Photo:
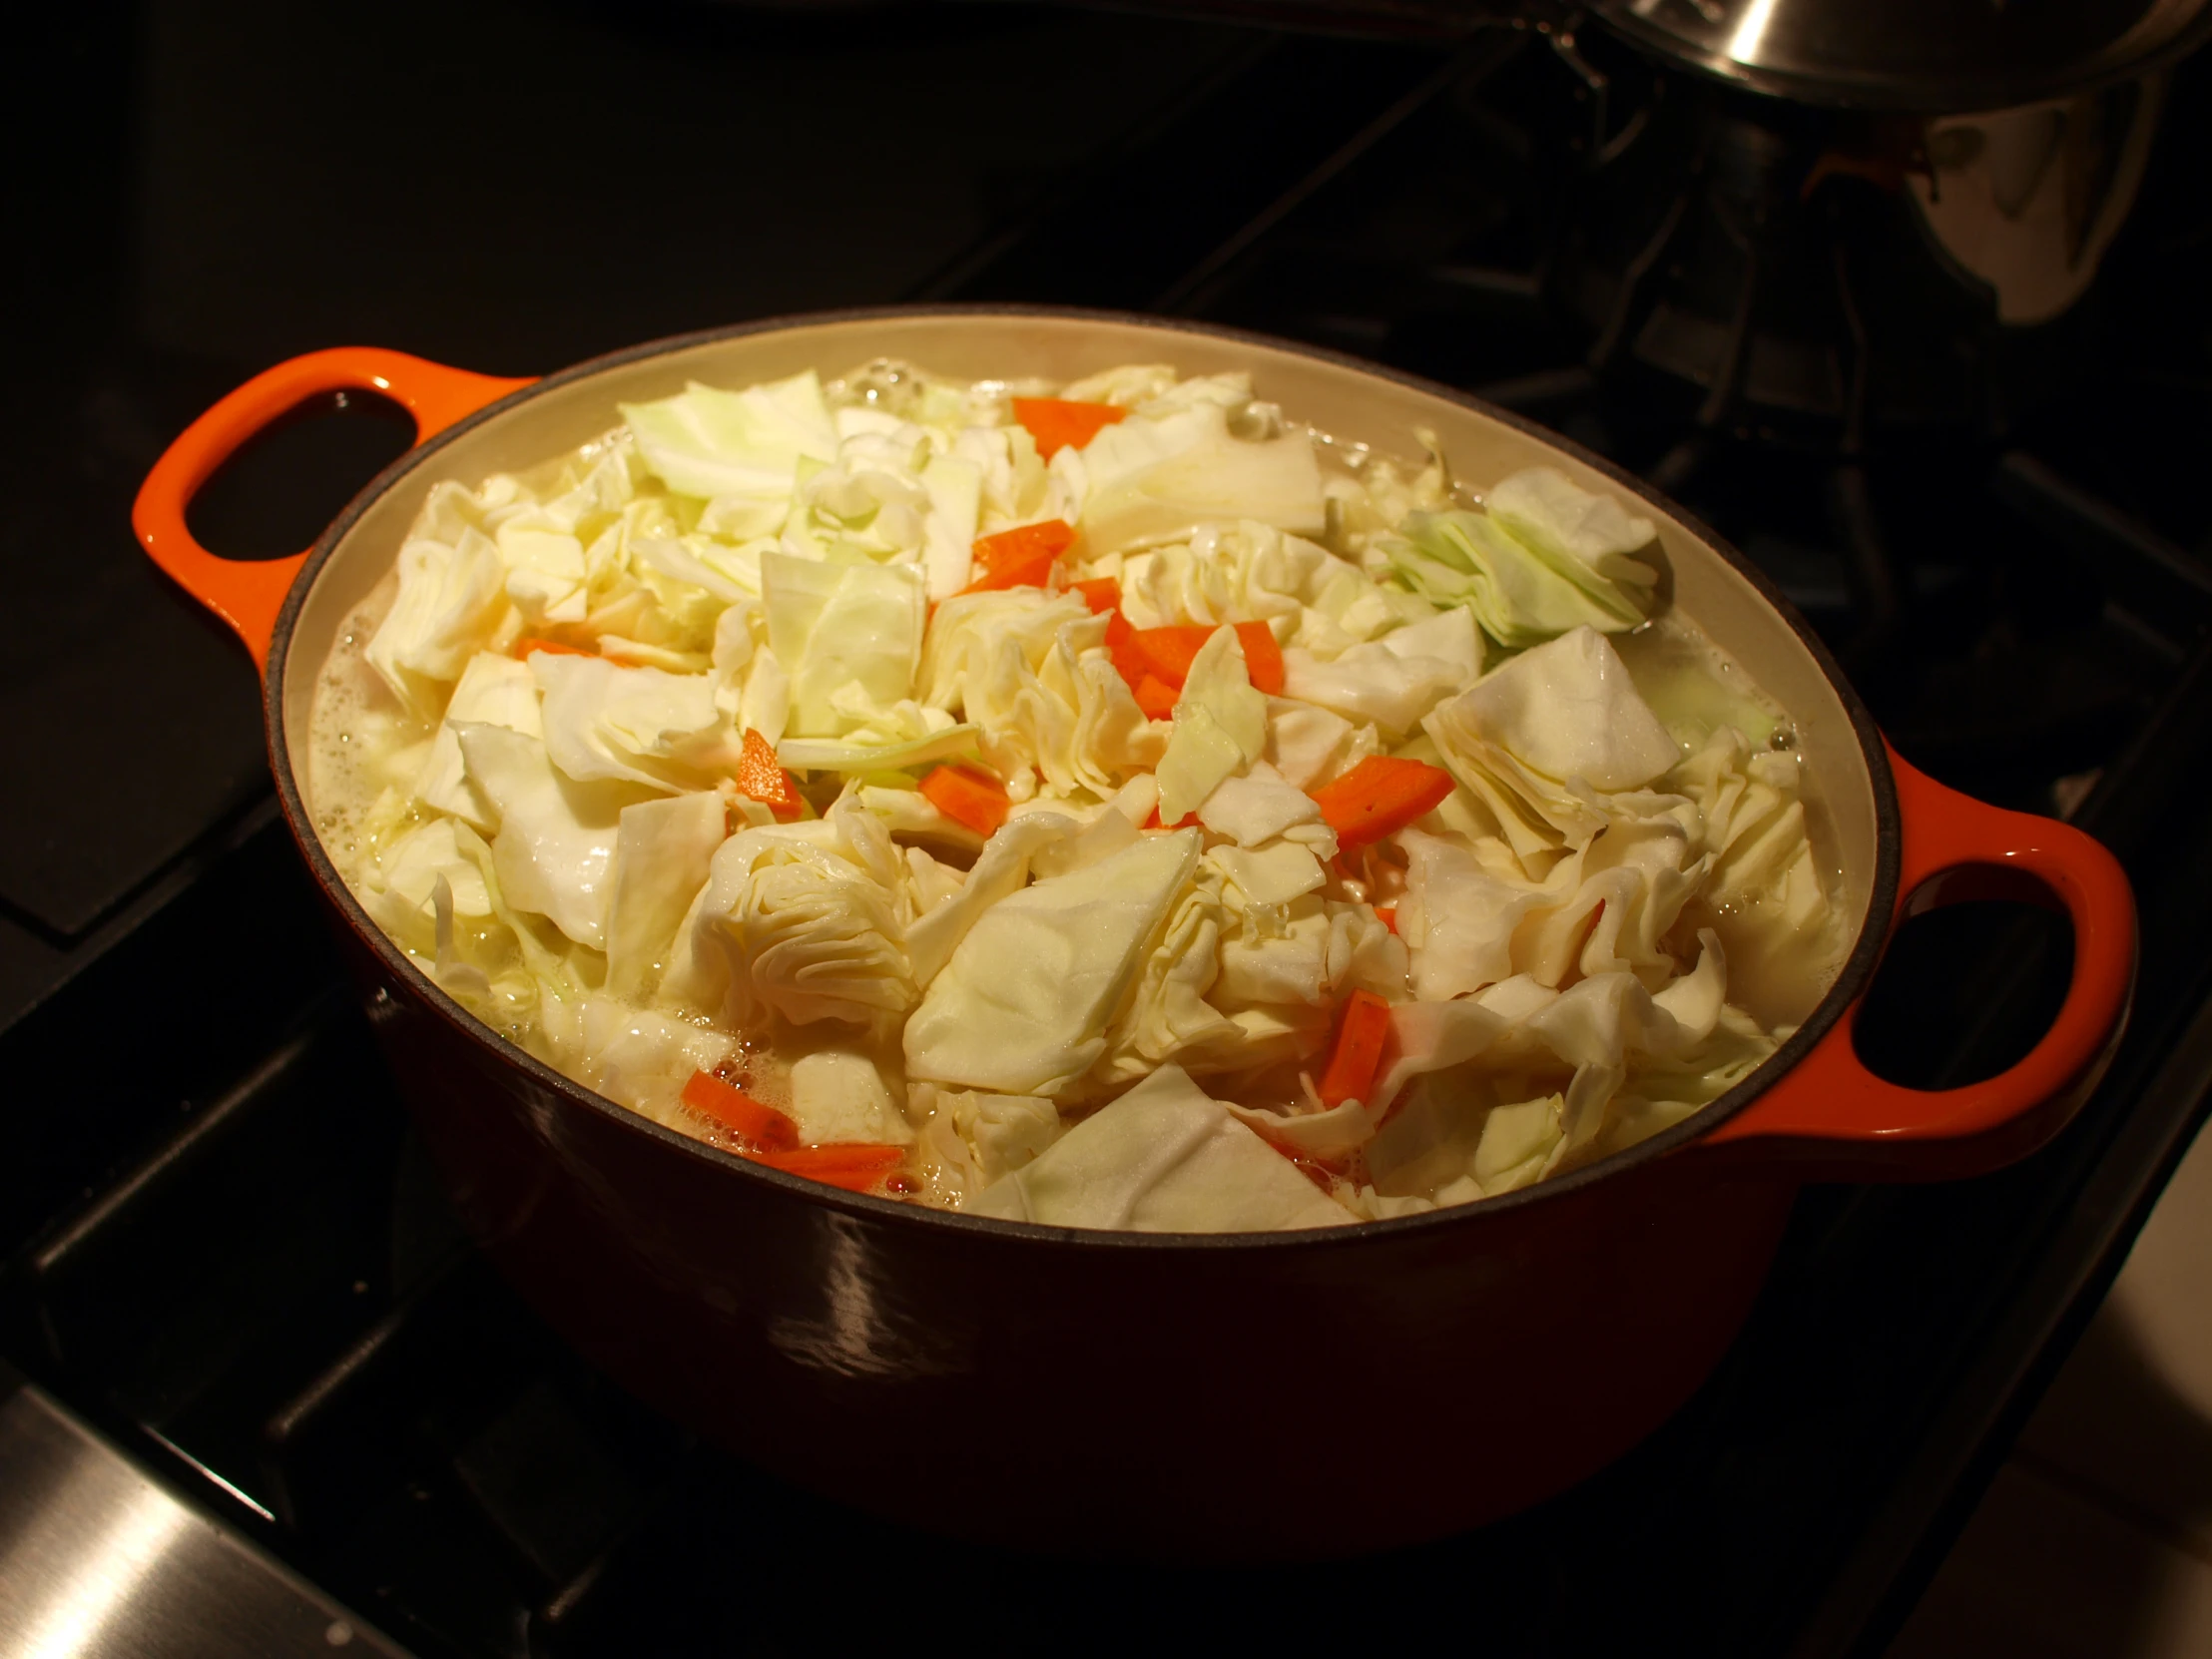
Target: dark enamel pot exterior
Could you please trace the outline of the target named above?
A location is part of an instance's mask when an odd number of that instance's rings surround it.
[[[2125,879],[2104,849],[2062,825],[1987,808],[1936,786],[1896,759],[1813,636],[1757,574],[1666,501],[1551,435],[1443,389],[1276,341],[1119,315],[941,307],[802,317],[651,344],[532,382],[490,380],[381,350],[326,351],[278,365],[221,402],[174,444],[141,491],[136,523],[151,556],[234,625],[264,665],[274,768],[285,816],[333,911],[385,1052],[470,1228],[518,1290],[579,1350],[643,1398],[783,1476],[903,1521],[1024,1545],[1207,1560],[1339,1553],[1443,1535],[1522,1508],[1599,1469],[1661,1423],[1709,1374],[1751,1308],[1801,1180],[1945,1178],[1994,1168],[2048,1139],[2093,1084],[2117,1039],[2132,982],[2135,920]],[[322,851],[304,796],[307,701],[339,621],[381,578],[428,487],[531,464],[611,427],[616,403],[669,394],[691,377],[735,385],[815,367],[832,373],[880,355],[967,377],[1019,370],[1068,378],[1125,360],[1171,360],[1186,372],[1250,368],[1259,392],[1335,435],[1405,453],[1415,426],[1434,427],[1462,474],[1484,480],[1538,460],[1643,501],[1671,565],[1675,602],[1790,710],[1809,764],[1815,832],[1835,855],[1856,941],[1835,988],[1766,1066],[1682,1125],[1597,1165],[1533,1189],[1430,1215],[1288,1236],[1118,1235],[982,1221],[839,1192],[755,1166],[640,1119],[532,1059],[456,1006],[372,924]],[[1942,1092],[1908,1091],[1871,1076],[1851,1047],[1854,1012],[1893,925],[1910,909],[1997,890],[2063,909],[2075,930],[2074,975],[2059,1019],[2027,1058],[1989,1082]],[[311,551],[287,562],[233,565],[198,548],[183,525],[191,494],[239,443],[310,395],[341,387],[373,387],[413,411],[422,442],[365,489]]]

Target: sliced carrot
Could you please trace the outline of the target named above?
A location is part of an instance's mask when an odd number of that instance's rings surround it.
[[[986,838],[1004,825],[1011,809],[1008,794],[998,779],[975,768],[953,765],[937,767],[921,779],[919,790],[941,813]]]
[[[1041,553],[1019,560],[1006,560],[993,567],[959,591],[963,593],[1002,591],[1019,587],[1047,587],[1057,562],[1057,554]]]
[[[1449,772],[1411,760],[1371,755],[1342,777],[1309,793],[1345,847],[1361,845],[1396,831],[1441,804],[1455,787]]]
[[[1134,695],[1148,673],[1146,660],[1134,647],[1135,630],[1117,608],[1110,613],[1105,639],[1113,664]]]
[[[1325,1109],[1356,1099],[1370,1106],[1377,1104],[1370,1098],[1389,1028],[1389,1005],[1373,991],[1355,991],[1345,1006],[1333,1052],[1319,1088]]]
[[[1171,625],[1127,632],[1126,652],[1147,672],[1174,688],[1182,687],[1198,654],[1218,628],[1218,624]],[[1280,694],[1284,685],[1284,659],[1271,631],[1264,622],[1233,624],[1245,655],[1248,679],[1254,688],[1268,694]],[[1108,643],[1112,648],[1116,638],[1110,628]]]
[[[975,567],[991,573],[1008,564],[1028,563],[1039,557],[1056,558],[1073,544],[1076,533],[1072,525],[1064,520],[1055,519],[1018,526],[974,541],[972,551]]]
[[[905,1149],[895,1145],[855,1143],[799,1147],[748,1155],[752,1160],[784,1172],[855,1192],[865,1192],[880,1186],[905,1158]]]
[[[1011,400],[1015,420],[1031,433],[1041,457],[1048,459],[1062,447],[1083,448],[1106,426],[1125,419],[1129,410],[1116,405],[1058,399],[1017,397]]]
[[[1146,830],[1157,830],[1180,829],[1195,825],[1199,822],[1196,812],[1187,813],[1176,825],[1170,826],[1164,823],[1156,805],[1142,828]]]
[[[1263,622],[1241,622],[1234,625],[1245,656],[1249,682],[1254,689],[1268,695],[1281,695],[1285,682],[1285,664],[1279,645],[1267,624]]]
[[[705,1071],[695,1071],[680,1093],[683,1103],[718,1122],[764,1150],[790,1150],[798,1145],[798,1126],[792,1118],[760,1101],[731,1082]]]
[[[558,642],[540,637],[526,636],[515,641],[512,654],[517,659],[526,659],[531,654],[540,652],[557,655],[597,656],[596,651]]]
[[[1177,688],[1166,683],[1151,673],[1145,673],[1134,689],[1134,696],[1141,710],[1152,720],[1166,720],[1171,718],[1180,694]]]
[[[1182,686],[1198,653],[1217,630],[1216,625],[1172,625],[1132,631],[1131,648],[1143,661],[1149,671],[1163,681],[1177,688]]]
[[[779,820],[789,821],[800,817],[805,809],[794,779],[778,762],[774,747],[755,729],[748,728],[745,733],[736,784],[740,793],[769,807]]]
[[[1376,914],[1394,936],[1398,931],[1396,906],[1376,906]]]
[[[1113,612],[1118,615],[1120,591],[1118,582],[1110,577],[1071,583],[1071,590],[1082,595],[1093,614]]]

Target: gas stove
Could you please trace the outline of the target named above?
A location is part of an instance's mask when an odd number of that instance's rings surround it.
[[[2194,185],[2212,148],[2202,62],[2106,122],[2101,199],[2120,204],[2079,296],[2039,324],[2005,321],[2000,290],[1949,254],[1928,200],[1973,159],[1936,129],[1805,110],[1655,69],[1611,42],[1496,29],[1451,43],[1349,40],[1080,11],[839,7],[835,20],[508,1],[374,15],[144,4],[47,23],[49,74],[15,117],[84,141],[20,189],[51,235],[21,310],[6,465],[18,602],[0,684],[14,784],[0,813],[0,1040],[9,1061],[0,1229],[0,1635],[36,1652],[367,1651],[486,1656],[837,1647],[937,1632],[974,1644],[1123,1650],[1190,1627],[1309,1647],[1458,1617],[1495,1652],[1879,1653],[2091,1310],[2202,1113],[2212,1075],[2212,554],[2202,478],[2212,451],[2212,222]],[[145,465],[200,406],[281,354],[356,338],[515,374],[666,332],[794,308],[908,298],[1085,303],[1205,318],[1332,346],[1476,391],[1656,480],[1769,571],[1838,650],[1901,751],[1950,785],[2089,828],[2124,857],[2143,905],[2141,989],[2119,1062],[2057,1143],[1998,1176],[1929,1189],[1809,1188],[1761,1305],[1721,1371],[1672,1423],[1609,1471],[1535,1511],[1460,1540],[1326,1568],[1197,1572],[1013,1555],[898,1531],[780,1485],[653,1416],[567,1352],[497,1281],[455,1225],[337,970],[313,896],[270,805],[251,667],[136,555],[126,507]],[[1909,923],[1873,991],[1863,1042],[1887,1075],[1931,1087],[1992,1074],[2033,1041],[2065,985],[2066,939],[2035,911],[1972,904]],[[248,557],[291,552],[407,439],[371,398],[300,421],[234,463],[194,509],[202,540]],[[623,86],[624,103],[541,108],[558,87]],[[1381,1455],[1320,1442],[1286,1456]]]

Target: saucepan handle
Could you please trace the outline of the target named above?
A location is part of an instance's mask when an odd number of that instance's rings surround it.
[[[2071,921],[2074,949],[2070,985],[2053,1024],[2027,1055],[1996,1077],[1962,1087],[1930,1091],[1905,1087],[1877,1077],[1860,1060],[1853,1038],[1862,1003],[1856,1001],[1805,1057],[1751,1106],[1695,1145],[1789,1167],[1806,1179],[1939,1180],[1987,1172],[2028,1153],[2052,1137],[2084,1100],[2117,1047],[2132,991],[2136,956],[2136,917],[2131,889],[2116,859],[2099,842],[2060,822],[1988,807],[1934,782],[1889,752],[1901,812],[1902,851],[1897,921],[1942,904],[1971,898],[2011,897],[2061,908]]]
[[[532,381],[480,375],[394,351],[368,347],[342,347],[313,352],[286,360],[254,377],[208,409],[170,445],[147,476],[133,506],[134,529],[150,557],[191,594],[233,627],[261,667],[266,667],[276,617],[306,553],[265,561],[226,560],[201,546],[188,529],[186,511],[201,485],[240,447],[311,397],[342,390],[372,390],[397,402],[412,415],[418,445],[478,408]]]

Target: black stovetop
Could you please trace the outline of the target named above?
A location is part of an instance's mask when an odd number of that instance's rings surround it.
[[[9,604],[0,670],[0,1047],[9,1061],[0,1185],[0,1360],[11,1361],[206,1507],[425,1656],[844,1648],[930,1632],[988,1647],[1125,1648],[1190,1632],[1315,1647],[1451,1623],[1500,1654],[1879,1652],[2105,1285],[2198,1118],[2212,1070],[2212,657],[2207,657],[2212,225],[2193,188],[2208,152],[2202,65],[2185,68],[2143,199],[2087,302],[2034,342],[2059,387],[1935,428],[1777,431],[1747,394],[1676,453],[1713,389],[1671,375],[1582,301],[1623,287],[1586,214],[1635,108],[1703,98],[1584,43],[1612,99],[1593,133],[1589,80],[1541,42],[1491,34],[1452,48],[1276,35],[1089,11],[856,6],[798,21],[728,8],[475,0],[433,9],[94,4],[49,21],[18,105],[17,223],[35,226],[5,378]],[[1689,1408],[1614,1469],[1530,1515],[1431,1548],[1324,1569],[1223,1573],[1091,1568],[901,1534],[772,1483],[641,1410],[551,1340],[459,1238],[334,967],[311,892],[270,804],[251,666],[136,554],[127,503],[159,448],[216,395],[281,355],[337,342],[383,343],[491,372],[530,373],[651,336],[782,311],[908,298],[1018,299],[1161,310],[1306,338],[1486,392],[1640,471],[1664,467],[1681,499],[1770,570],[1839,648],[1900,748],[1947,782],[2032,811],[2068,810],[2126,860],[2143,905],[2143,973],[2131,1032],[2109,1079],[2058,1143],[1999,1176],[1943,1187],[1811,1189],[1745,1337]],[[2033,1039],[2065,978],[2065,941],[2024,911],[1969,905],[1909,926],[1873,993],[1869,1052],[1911,1082],[1987,1076]],[[245,556],[294,550],[405,438],[360,408],[290,427],[219,476],[194,511],[203,540]],[[1869,184],[1845,183],[1833,220],[1897,218]],[[2000,383],[2011,339],[1959,342]],[[1549,1423],[1458,1425],[1471,1433],[1575,1432]]]

